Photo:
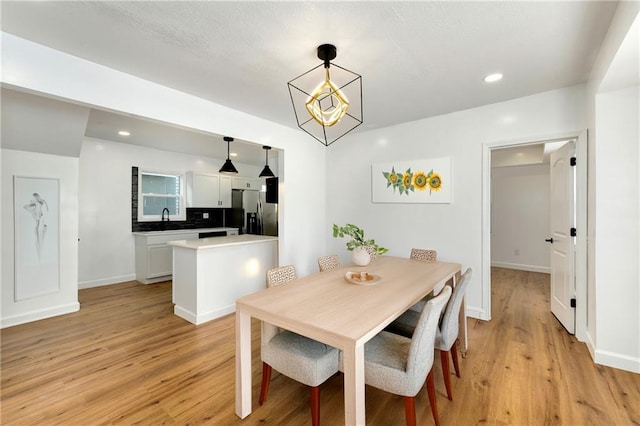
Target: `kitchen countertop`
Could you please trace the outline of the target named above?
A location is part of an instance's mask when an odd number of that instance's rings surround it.
[[[171,241],[166,244],[173,246],[196,250],[202,250],[226,246],[249,244],[270,241],[277,241],[279,237],[249,234],[242,234],[223,237],[204,238],[195,240],[183,240]]]
[[[227,231],[231,231],[238,230],[238,228],[224,227],[219,227],[217,228],[205,228],[183,229],[156,231],[132,232],[133,235],[149,236],[156,235],[169,235],[176,234],[197,233],[206,232]]]

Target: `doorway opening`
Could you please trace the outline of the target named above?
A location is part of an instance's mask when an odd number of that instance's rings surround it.
[[[491,265],[495,266],[546,273],[552,273],[550,252],[547,240],[551,239],[550,209],[551,195],[549,159],[551,152],[574,140],[576,163],[571,212],[576,229],[575,244],[575,256],[571,263],[574,273],[570,280],[571,299],[575,299],[575,334],[578,340],[585,341],[587,325],[587,265],[586,261],[587,219],[587,135],[585,131],[519,141],[508,141],[485,144],[483,148],[483,237],[482,275],[483,287],[483,319],[491,319]],[[522,215],[519,221],[514,217],[516,213]]]

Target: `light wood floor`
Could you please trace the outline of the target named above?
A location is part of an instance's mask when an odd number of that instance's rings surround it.
[[[196,327],[172,314],[171,288],[169,282],[152,285],[128,283],[80,291],[81,312],[2,330],[1,425],[217,424],[222,425],[245,424],[301,425],[310,424],[308,388],[274,372],[268,401],[261,407],[257,406],[260,378],[259,345],[259,324],[254,321],[254,413],[241,422],[234,413],[234,315]],[[489,322],[469,320],[470,349],[466,358],[461,360],[462,378],[452,377],[454,401],[447,401],[438,356],[434,367],[440,416],[442,425],[589,425],[640,425],[640,375],[594,365],[585,346],[566,333],[549,312],[548,275],[499,269],[493,269],[493,320]],[[402,398],[368,387],[366,395],[368,425],[404,425],[404,407]],[[342,376],[337,375],[321,386],[321,418],[324,425],[343,424]],[[433,424],[424,390],[417,399],[418,424]]]

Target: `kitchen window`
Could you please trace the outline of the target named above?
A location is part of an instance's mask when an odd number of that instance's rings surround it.
[[[165,207],[169,212],[169,218],[172,220],[186,220],[186,213],[184,197],[185,187],[185,183],[184,175],[178,174],[141,171],[138,176],[138,221],[160,221]]]

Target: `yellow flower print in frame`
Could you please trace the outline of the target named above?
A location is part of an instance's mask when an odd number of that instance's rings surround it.
[[[393,163],[379,164],[372,164],[372,202],[393,203],[451,203],[451,161],[449,157],[422,160],[398,161]]]
[[[403,175],[402,182],[402,187],[403,187],[405,191],[413,190],[412,181],[412,176],[413,176],[409,168]]]
[[[414,173],[413,180],[413,185],[416,190],[420,191],[424,191],[427,189],[428,181],[427,175],[422,171],[418,171]]]
[[[442,181],[438,173],[434,173],[433,171],[429,174],[428,179],[428,185],[430,189],[430,191],[440,191],[442,187]]]
[[[387,188],[392,187],[394,194],[397,188],[400,190],[400,187],[402,179],[402,174],[396,172],[394,167],[393,166],[391,172],[383,172],[383,175],[387,181],[387,185],[386,186]]]

